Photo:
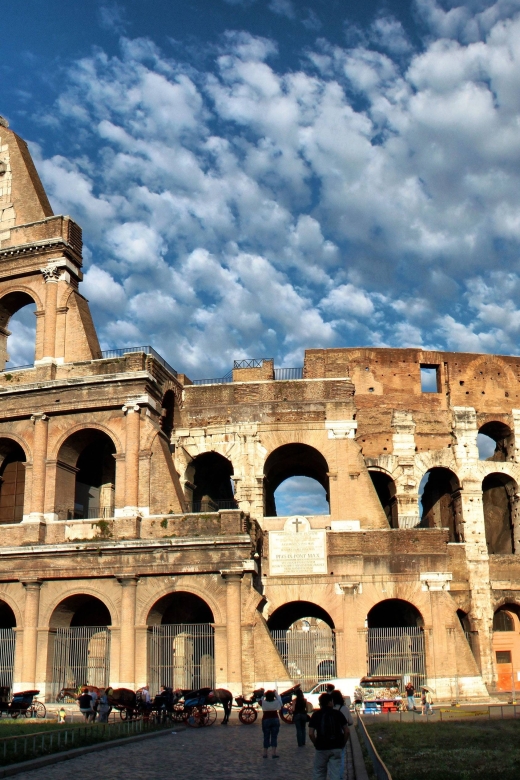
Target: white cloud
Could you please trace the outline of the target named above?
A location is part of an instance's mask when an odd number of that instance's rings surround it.
[[[520,215],[520,19],[499,2],[486,12],[471,13],[466,7],[445,12],[429,0],[421,0],[421,11],[434,32],[421,53],[414,53],[397,20],[379,16],[362,46],[343,48],[320,42],[299,70],[283,71],[274,42],[242,32],[228,33],[222,40],[215,62],[206,72],[167,57],[149,40],[123,40],[119,58],[97,52],[77,63],[56,106],[56,118],[76,132],[83,145],[76,159],[55,156],[38,163],[56,211],[69,213],[82,224],[93,262],[86,275],[85,289],[102,324],[103,343],[155,342],[173,364],[192,373],[223,372],[234,356],[275,356],[279,365],[286,360],[301,364],[303,348],[344,344],[444,345],[452,349],[514,351],[519,327]],[[108,321],[109,300],[114,300],[115,321]],[[500,263],[509,274],[496,275]]]

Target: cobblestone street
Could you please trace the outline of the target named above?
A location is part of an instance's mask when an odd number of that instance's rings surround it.
[[[279,748],[280,758],[276,760],[262,758],[262,732],[260,719],[253,726],[243,726],[234,715],[228,727],[222,727],[218,721],[210,728],[186,730],[173,735],[174,727],[163,736],[121,747],[91,753],[71,760],[17,775],[20,780],[67,780],[76,777],[91,776],[108,780],[120,780],[127,777],[133,780],[170,780],[173,776],[185,780],[198,780],[202,777],[214,776],[223,780],[253,780],[264,777],[297,780],[311,780],[314,749],[309,740],[304,748],[297,747],[294,727],[282,724],[279,736]]]

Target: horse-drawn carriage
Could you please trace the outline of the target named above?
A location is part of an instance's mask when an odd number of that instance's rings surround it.
[[[240,709],[238,715],[240,721],[245,725],[249,725],[255,722],[258,716],[259,705],[266,690],[262,688],[254,691],[249,700],[242,696],[236,697],[235,700]],[[280,717],[285,723],[290,724],[293,722],[293,712],[292,699],[296,692],[301,686],[298,684],[281,693],[280,696],[283,705],[280,711]]]
[[[46,715],[46,707],[41,701],[34,700],[34,696],[39,694],[40,690],[32,690],[20,692],[13,694],[12,699],[9,699],[10,692],[10,688],[6,687],[0,687],[0,717],[9,716],[14,719],[23,716],[27,718],[44,718]]]

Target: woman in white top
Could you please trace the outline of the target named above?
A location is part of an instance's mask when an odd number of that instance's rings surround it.
[[[267,758],[268,754],[268,748],[272,747],[272,758],[274,759],[279,757],[277,753],[277,740],[280,727],[280,722],[278,712],[283,706],[281,698],[276,691],[271,690],[265,692],[261,700],[261,706],[263,714],[262,719],[263,740],[264,750],[263,758]]]

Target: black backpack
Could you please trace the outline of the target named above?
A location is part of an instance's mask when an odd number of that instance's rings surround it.
[[[344,738],[344,732],[338,716],[340,713],[329,707],[322,710],[320,714],[320,722],[318,732],[320,739],[323,743],[329,743],[341,742]]]

